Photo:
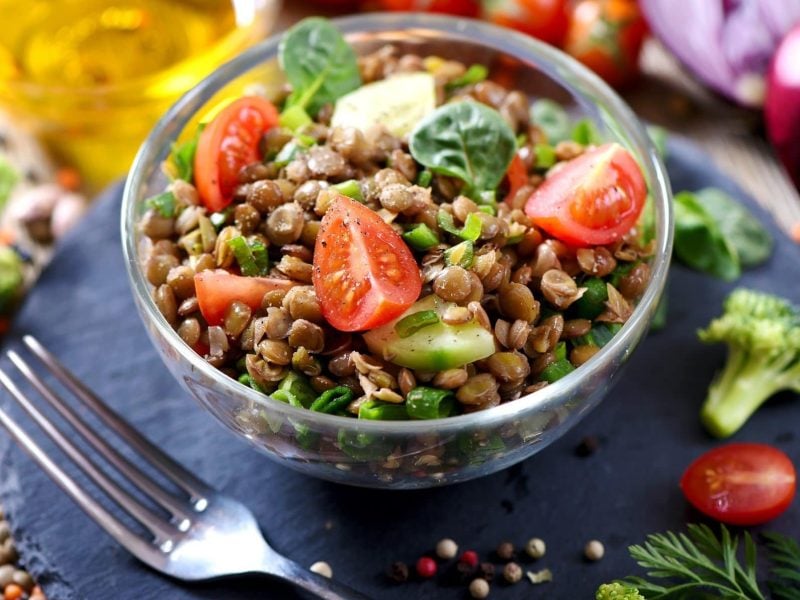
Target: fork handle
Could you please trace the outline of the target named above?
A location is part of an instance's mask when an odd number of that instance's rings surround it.
[[[280,555],[272,555],[268,561],[268,565],[263,571],[268,574],[286,581],[325,600],[372,600],[370,597],[354,590],[348,586],[331,579],[315,574],[297,563]]]

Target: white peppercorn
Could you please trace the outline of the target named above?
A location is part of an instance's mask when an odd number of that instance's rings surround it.
[[[542,539],[538,538],[532,538],[526,543],[525,550],[526,552],[531,558],[538,559],[544,556],[546,552],[546,544]]]
[[[596,540],[591,540],[585,545],[584,552],[586,558],[592,561],[597,561],[603,558],[604,554],[604,546],[600,541]]]
[[[331,578],[333,573],[330,565],[326,562],[322,561],[318,561],[311,565],[310,571],[327,578]]]
[[[512,584],[519,582],[521,580],[523,573],[521,568],[516,562],[510,562],[506,564],[503,570],[503,576],[506,581]]]
[[[437,543],[436,548],[436,553],[439,558],[447,560],[454,558],[458,552],[458,546],[455,541],[449,538],[444,538]]]
[[[476,578],[470,583],[469,588],[469,592],[472,598],[479,599],[484,599],[488,597],[490,592],[490,587],[488,582],[484,579],[480,578]]]

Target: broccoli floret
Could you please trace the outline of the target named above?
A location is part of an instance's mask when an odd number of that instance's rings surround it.
[[[596,593],[595,600],[645,600],[645,597],[641,595],[636,588],[619,582],[604,584],[599,587]]]
[[[800,310],[785,299],[766,293],[740,288],[731,293],[725,302],[723,315],[713,320],[706,329],[698,332],[700,340],[706,343],[727,343],[728,356],[724,367],[712,382],[701,412],[701,419],[709,432],[718,437],[726,437],[735,433],[769,397],[781,390],[792,390],[800,392]]]

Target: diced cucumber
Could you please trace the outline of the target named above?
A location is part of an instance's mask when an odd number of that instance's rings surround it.
[[[363,86],[338,99],[330,124],[335,127],[353,127],[364,130],[375,124],[383,124],[393,136],[401,137],[411,131],[421,119],[436,107],[436,95],[434,78],[430,73],[418,72],[400,74]]]
[[[488,357],[496,351],[493,334],[482,327],[475,319],[460,325],[449,325],[441,321],[441,317],[451,304],[440,300],[433,294],[417,302],[396,320],[368,332],[363,335],[365,341],[371,352],[387,358],[397,365],[427,371],[439,371],[457,367]],[[394,328],[397,321],[410,314],[429,310],[435,310],[440,318],[439,322],[425,327],[404,338],[400,337]]]

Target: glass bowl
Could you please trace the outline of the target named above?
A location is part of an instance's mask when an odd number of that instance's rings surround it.
[[[473,20],[418,14],[368,14],[334,21],[360,54],[390,42],[402,50],[485,64],[507,87],[520,89],[534,97],[550,97],[569,106],[575,114],[592,118],[603,136],[627,147],[640,163],[650,188],[657,232],[651,279],[632,316],[610,343],[577,370],[541,390],[487,410],[443,419],[418,421],[366,421],[298,409],[254,391],[221,373],[185,344],[157,310],[142,268],[137,222],[144,210],[144,199],[162,191],[166,184],[160,165],[184,128],[234,89],[258,82],[268,91],[280,89],[280,74],[275,65],[280,36],[275,36],[226,64],[181,98],[159,122],[139,151],[125,188],[122,210],[122,238],[128,271],[137,307],[151,338],[168,368],[199,404],[233,432],[281,464],[313,476],[352,485],[382,488],[422,488],[458,482],[486,475],[530,457],[561,436],[601,401],[619,376],[621,368],[646,332],[664,288],[672,247],[671,194],[665,170],[642,125],[627,106],[597,76],[561,52],[524,35]]]

